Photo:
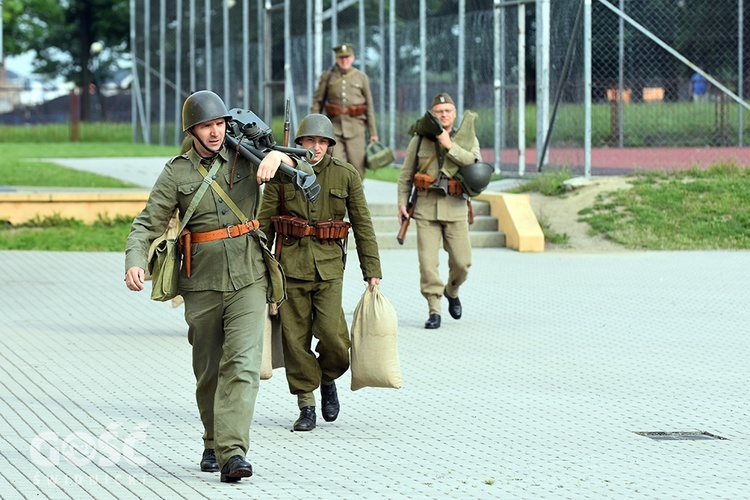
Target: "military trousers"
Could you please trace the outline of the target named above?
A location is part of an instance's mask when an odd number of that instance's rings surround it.
[[[287,299],[279,308],[283,335],[282,342],[287,381],[291,393],[297,395],[299,409],[308,406],[316,406],[313,391],[319,387],[321,383],[330,384],[349,369],[349,351],[351,344],[347,326],[342,307],[342,295],[343,279],[306,281],[287,278]],[[316,348],[317,356],[312,350],[313,337],[318,340]]]
[[[332,156],[346,161],[355,167],[359,173],[362,180],[365,176],[365,157],[366,137],[365,139],[366,128],[364,124],[361,126],[356,126],[358,130],[352,137],[344,138],[343,135],[336,135],[336,144],[334,147]]]
[[[468,221],[454,221],[450,222],[415,219],[417,226],[417,236],[418,256],[420,271],[420,287],[422,295],[427,299],[430,314],[441,314],[441,301],[444,288],[450,297],[457,297],[460,286],[466,281],[471,263],[471,247],[468,229]],[[449,269],[447,284],[441,280],[439,269],[439,248],[441,240],[449,257],[448,262]]]
[[[185,318],[188,325],[188,340],[192,347],[193,368],[196,380],[196,400],[204,430],[204,448],[215,448],[220,468],[234,455],[246,456],[249,446],[249,433],[259,386],[263,343],[267,280],[263,279],[237,291],[232,292],[198,291],[184,293],[185,307]]]

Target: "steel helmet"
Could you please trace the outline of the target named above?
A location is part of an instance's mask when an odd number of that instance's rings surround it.
[[[476,196],[486,189],[494,172],[493,166],[487,163],[480,162],[462,166],[454,176],[459,182],[465,193],[472,197]]]
[[[221,98],[213,92],[206,90],[202,90],[192,94],[185,100],[182,111],[183,127],[184,132],[196,125],[204,122],[221,118],[228,119],[232,118],[230,114]]]
[[[295,139],[295,143],[300,145],[302,137],[308,137],[312,136],[317,137],[323,137],[329,140],[329,146],[334,146],[336,143],[333,126],[330,120],[326,115],[320,114],[310,114],[303,118],[299,125]]]

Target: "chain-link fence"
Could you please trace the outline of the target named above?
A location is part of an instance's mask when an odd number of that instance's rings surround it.
[[[596,0],[592,4],[591,95],[591,135],[593,147],[736,146],[741,146],[748,140],[748,129],[743,120],[748,111],[738,103],[748,83],[746,74],[750,55],[747,45],[750,34],[750,23],[743,23],[743,0]],[[558,88],[562,96],[552,137],[552,147],[580,146],[584,131],[584,99],[585,93],[583,40],[582,31],[573,32],[574,20],[580,7],[579,2],[553,2],[551,20],[551,88],[554,94]],[[561,72],[571,39],[574,44],[570,75],[565,82]]]
[[[461,11],[461,1],[444,1],[438,10],[432,10],[423,2],[338,2],[343,9],[333,16],[330,1],[323,2],[322,33],[318,38],[312,21],[316,18],[314,1],[275,2],[269,10],[267,2],[233,1],[221,2],[133,0],[133,52],[137,70],[133,81],[136,140],[174,145],[180,141],[179,116],[181,103],[191,91],[207,88],[220,94],[229,107],[250,108],[270,124],[282,118],[286,98],[293,99],[293,118],[307,115],[320,73],[334,62],[332,46],[345,40],[356,44],[356,66],[369,75],[380,135],[396,151],[406,147],[408,126],[425,111],[434,94],[447,91],[456,99],[460,109],[474,109],[481,114],[477,133],[483,147],[515,147],[516,136],[509,137],[506,144],[497,143],[496,137],[506,135],[506,126],[497,128],[498,98],[515,106],[518,82],[518,7],[493,8],[492,0],[479,1]],[[501,120],[511,127],[516,116],[509,106],[502,106]],[[499,63],[492,49],[495,42],[505,55]],[[315,68],[317,51],[322,53],[322,66]]]
[[[116,113],[132,117],[135,141],[178,145],[182,138],[180,114],[182,102],[192,91],[208,88],[220,94],[229,107],[251,109],[279,131],[286,98],[292,99],[293,128],[307,112],[321,72],[334,62],[331,46],[344,41],[356,44],[356,65],[369,75],[381,140],[399,152],[406,147],[408,126],[424,112],[435,93],[450,92],[461,111],[471,108],[480,114],[477,131],[485,160],[512,171],[522,146],[540,149],[545,134],[537,133],[537,122],[546,115],[555,118],[549,142],[551,163],[555,163],[555,150],[583,148],[589,122],[592,147],[681,146],[737,146],[748,141],[744,102],[750,22],[745,23],[742,0],[591,0],[591,79],[585,79],[584,24],[579,19],[585,2],[574,0],[444,0],[440,2],[383,0],[131,0],[132,91],[129,113]],[[586,99],[589,82],[591,87],[590,123],[586,118]]]

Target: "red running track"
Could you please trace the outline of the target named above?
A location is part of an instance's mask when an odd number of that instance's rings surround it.
[[[613,175],[640,170],[676,170],[697,167],[704,169],[721,162],[732,162],[744,167],[750,166],[750,148],[731,147],[721,148],[599,148],[591,150],[591,167],[593,175]],[[577,172],[584,170],[584,150],[580,149],[551,149],[548,154],[549,165],[568,167]],[[501,157],[504,171],[517,171],[518,157],[518,150],[502,150]],[[526,150],[526,172],[536,172],[536,150]],[[482,150],[483,158],[494,159],[494,150]]]
[[[617,175],[638,170],[675,170],[696,167],[705,169],[719,162],[732,162],[743,167],[750,167],[750,147],[686,147],[682,148],[593,148],[591,153],[592,175]],[[568,167],[578,173],[583,172],[584,160],[583,148],[573,148],[569,149],[551,149],[548,154],[549,165],[559,167]],[[502,149],[501,153],[502,171],[510,174],[518,172],[518,149]],[[536,149],[526,149],[525,173],[536,172]],[[494,149],[482,149],[483,161],[494,163]],[[405,150],[396,155],[403,161]]]

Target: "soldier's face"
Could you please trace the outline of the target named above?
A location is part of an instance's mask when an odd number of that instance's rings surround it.
[[[224,118],[221,118],[204,122],[194,126],[188,133],[200,140],[194,142],[194,147],[199,155],[203,157],[209,157],[214,155],[217,151],[221,149],[224,140],[226,129],[226,122]]]
[[[432,113],[438,118],[442,125],[443,129],[450,131],[456,118],[456,109],[454,105],[447,103],[435,105],[432,109]]]
[[[315,136],[307,136],[301,138],[300,145],[305,149],[313,148],[315,155],[312,163],[316,163],[320,161],[326,153],[328,149],[329,145],[329,139],[323,137]]]
[[[353,63],[354,59],[354,55],[347,56],[340,56],[336,57],[337,64],[341,70],[345,72],[349,70]]]

